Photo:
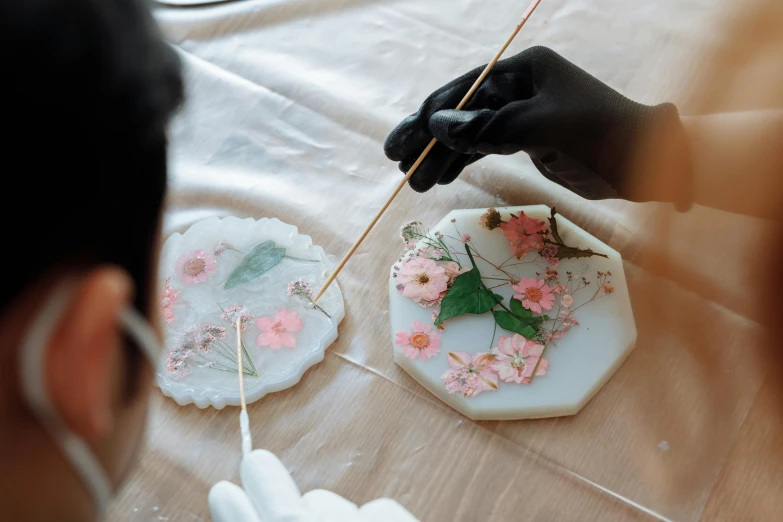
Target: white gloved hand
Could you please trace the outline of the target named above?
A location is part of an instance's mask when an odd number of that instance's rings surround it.
[[[243,488],[226,481],[221,481],[213,486],[209,494],[209,504],[214,522],[420,522],[391,498],[375,500],[361,507],[332,492],[321,490],[314,490],[302,496],[291,476],[277,457],[266,450],[256,450],[242,460],[240,472]]]

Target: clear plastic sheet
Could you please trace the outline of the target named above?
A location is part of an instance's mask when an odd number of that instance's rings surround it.
[[[759,311],[747,290],[761,279],[753,250],[771,231],[760,221],[702,209],[672,219],[673,262],[665,278],[655,271],[656,239],[645,234],[655,206],[614,202],[588,203],[543,179],[524,155],[479,161],[455,182],[422,196],[405,189],[339,277],[347,309],[339,337],[323,362],[307,372],[298,386],[268,396],[248,407],[254,445],[277,453],[302,489],[326,488],[361,503],[386,495],[396,499],[425,521],[771,520],[779,516],[783,495],[779,471],[783,451],[773,434],[782,418],[756,348],[762,340]],[[525,8],[513,0],[258,0],[195,8],[160,8],[157,13],[167,35],[181,51],[187,72],[189,101],[172,128],[172,178],[165,234],[180,231],[205,216],[277,217],[298,227],[337,260],[347,251],[402,176],[382,153],[385,134],[439,85],[491,58]],[[556,206],[560,213],[623,253],[639,335],[636,350],[596,397],[575,417],[521,422],[472,422],[440,403],[393,363],[387,311],[387,268],[401,253],[396,230],[406,218],[433,223],[452,209],[541,203]],[[620,0],[545,0],[508,53],[536,44],[547,45],[632,98],[642,102],[679,101],[699,50],[710,42],[715,21],[730,2],[710,0],[665,0],[643,3]],[[138,470],[115,503],[110,521],[210,521],[206,495],[213,482],[238,479],[241,444],[237,408],[216,411],[181,406],[155,392],[148,442]],[[711,324],[696,340],[694,324]]]

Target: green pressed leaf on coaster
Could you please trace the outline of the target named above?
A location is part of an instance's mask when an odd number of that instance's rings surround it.
[[[441,303],[441,309],[435,325],[439,325],[451,318],[467,314],[482,314],[490,311],[499,302],[498,297],[486,288],[481,280],[481,276],[468,245],[465,246],[473,268],[457,277]]]
[[[230,275],[224,286],[225,289],[230,289],[250,281],[264,274],[279,264],[285,255],[285,248],[275,248],[273,241],[267,241],[256,246],[246,255],[241,263]]]

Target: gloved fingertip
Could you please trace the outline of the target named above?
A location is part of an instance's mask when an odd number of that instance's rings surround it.
[[[208,497],[208,503],[212,517],[214,522],[234,522],[238,521],[247,522],[259,522],[256,511],[246,494],[241,488],[230,482],[224,481],[220,481],[211,488]]]
[[[309,509],[309,512],[316,517],[319,522],[360,522],[358,506],[352,502],[337,494],[326,490],[312,490],[304,495],[303,499]]]
[[[366,504],[359,509],[363,522],[420,522],[413,515],[397,502],[391,499],[385,498],[372,501]]]
[[[411,177],[409,181],[409,185],[415,192],[420,193],[424,193],[432,189],[437,183],[437,179],[430,179],[425,172],[420,173],[418,172]]]

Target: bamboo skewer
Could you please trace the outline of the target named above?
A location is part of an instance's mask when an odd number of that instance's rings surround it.
[[[239,381],[240,399],[241,408],[240,417],[240,424],[243,456],[249,455],[252,450],[252,442],[249,427],[249,418],[247,413],[247,409],[244,386],[242,358],[241,325],[241,313],[236,322],[237,346],[238,376]]]
[[[394,199],[417,170],[437,142],[437,139],[433,138],[412,166],[396,188],[362,234],[328,278],[314,299],[313,304],[323,295],[334,280],[390,205]],[[455,110],[462,110],[477,90],[530,17],[539,4],[541,0],[533,0],[511,34],[500,49],[488,64],[458,105]]]

